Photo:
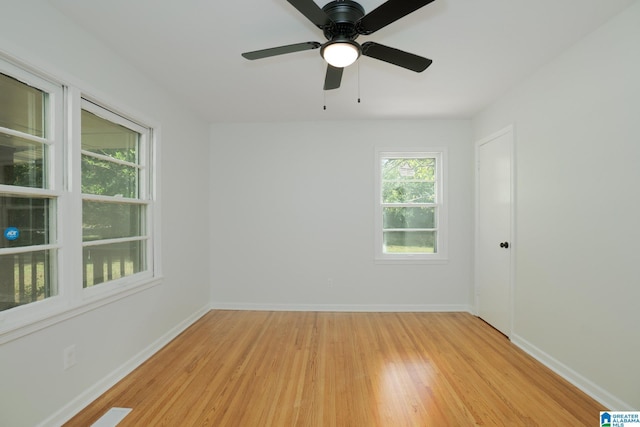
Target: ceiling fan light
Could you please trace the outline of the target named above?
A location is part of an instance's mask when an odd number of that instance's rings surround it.
[[[340,41],[336,42],[328,43],[322,48],[321,53],[326,62],[335,67],[340,68],[346,67],[354,63],[360,55],[360,51],[359,47],[356,43],[349,41]]]

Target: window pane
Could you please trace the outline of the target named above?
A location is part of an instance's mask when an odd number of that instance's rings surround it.
[[[416,228],[436,228],[435,213],[435,207],[424,208],[418,207],[414,208],[398,207],[387,207],[383,209],[383,229]]]
[[[436,253],[436,231],[388,231],[383,233],[383,253],[402,253],[407,254],[411,253],[415,254]]]
[[[142,271],[146,269],[146,263],[143,250],[146,244],[144,241],[129,242],[109,244],[93,246],[83,248],[83,287],[90,287],[111,280],[122,278]]]
[[[143,234],[143,218],[144,206],[132,204],[115,203],[88,201],[83,201],[83,240],[86,241],[139,236]]]
[[[138,145],[140,134],[123,126],[119,125],[97,116],[85,110],[82,110],[81,122],[82,134],[82,149],[84,150],[137,164],[138,162]]]
[[[0,227],[2,234],[0,244],[0,248],[16,247],[49,244],[50,216],[49,212],[50,206],[50,199],[20,197],[0,196]],[[13,231],[6,231],[13,228]]]
[[[55,251],[37,251],[28,253],[0,255],[0,302],[0,311],[37,301],[57,295],[57,290],[54,278],[53,270],[55,263],[54,259]]]
[[[384,181],[382,184],[382,203],[433,203],[436,201],[435,192],[435,182],[413,182],[391,181]]]
[[[44,144],[33,142],[17,137],[0,133],[0,184],[37,188],[44,188],[45,182],[45,169],[43,165],[45,150]]]
[[[32,135],[40,137],[45,137],[45,118],[46,94],[38,89],[29,86],[21,82],[6,75],[0,73],[0,113],[0,126]]]
[[[137,184],[138,186],[138,168],[123,165],[83,155],[82,158],[82,192],[88,194],[114,196],[120,196],[130,198],[134,198],[138,197]]]
[[[435,181],[435,171],[436,163],[435,158],[382,158],[382,180],[410,180]]]

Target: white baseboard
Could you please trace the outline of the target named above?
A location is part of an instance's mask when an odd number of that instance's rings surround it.
[[[461,304],[287,304],[265,303],[221,302],[214,302],[210,305],[212,310],[243,310],[266,311],[306,311],[329,312],[467,312],[472,313],[472,306]]]
[[[113,372],[85,391],[58,411],[40,423],[38,427],[60,426],[66,422],[88,405],[146,361],[158,351],[204,315],[209,311],[209,307],[205,306],[184,320],[155,341]]]
[[[551,356],[526,340],[516,334],[511,337],[513,344],[517,346],[534,358],[568,381],[588,395],[603,405],[602,410],[631,411],[638,410],[633,408],[628,404],[588,379],[576,372],[566,365]]]

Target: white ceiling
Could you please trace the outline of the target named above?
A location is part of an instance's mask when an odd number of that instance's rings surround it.
[[[253,61],[241,57],[242,52],[308,41],[326,41],[321,32],[285,0],[48,0],[58,9],[109,46],[151,79],[169,91],[209,122],[243,122],[342,119],[424,118],[469,118],[531,73],[629,5],[635,0],[437,0],[371,35],[358,38],[359,43],[370,40],[433,59],[433,65],[419,74],[365,56],[344,71],[341,89],[323,92],[325,65],[317,49]],[[361,0],[360,4],[369,12],[384,0]],[[357,104],[358,91],[363,102]]]

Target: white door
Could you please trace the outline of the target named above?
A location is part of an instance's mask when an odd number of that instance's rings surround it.
[[[508,337],[511,332],[511,266],[512,244],[511,238],[512,200],[512,166],[513,132],[512,128],[508,128],[477,143],[478,170],[477,175],[477,199],[476,290],[478,310],[479,316]]]

